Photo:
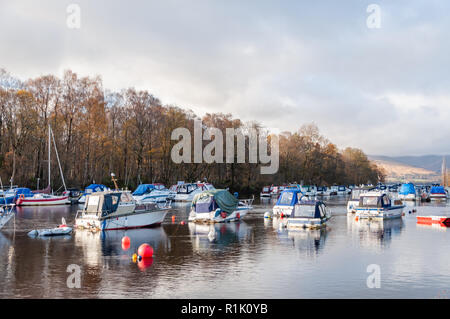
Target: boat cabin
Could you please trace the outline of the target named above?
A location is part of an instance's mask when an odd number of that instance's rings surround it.
[[[292,216],[291,214],[291,218],[299,218],[324,219],[324,218],[328,219],[330,216],[329,212],[325,204],[321,201],[302,201],[296,204]]]
[[[369,193],[365,193],[360,196],[359,204],[359,208],[365,209],[368,208],[389,208],[393,206],[393,204],[391,199],[388,194],[377,192],[367,192]],[[400,205],[400,202],[396,201],[394,201],[394,205]]]

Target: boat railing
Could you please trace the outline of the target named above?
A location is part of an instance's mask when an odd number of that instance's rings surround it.
[[[253,197],[249,199],[239,199],[239,205],[244,206],[251,208],[254,200],[254,194]]]

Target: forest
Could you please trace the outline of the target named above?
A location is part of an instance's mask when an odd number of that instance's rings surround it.
[[[68,187],[82,188],[94,182],[112,186],[111,173],[115,174],[120,187],[134,189],[139,183],[163,182],[167,187],[180,181],[190,182],[207,180],[216,186],[249,194],[258,192],[263,185],[297,183],[323,185],[376,183],[384,180],[384,172],[370,161],[362,150],[353,148],[340,149],[320,133],[315,123],[305,123],[295,132],[283,132],[279,134],[279,171],[275,174],[264,175],[260,173],[261,163],[181,163],[174,163],[171,158],[171,149],[178,141],[170,139],[173,129],[181,127],[193,130],[195,120],[201,119],[204,127],[213,127],[225,132],[225,128],[255,129],[262,134],[266,129],[261,122],[242,122],[231,114],[221,113],[206,114],[201,118],[191,110],[174,105],[166,105],[148,91],[129,88],[116,93],[103,88],[101,77],[82,77],[67,69],[61,78],[53,75],[46,75],[22,81],[0,68],[0,176],[4,185],[13,184],[34,189],[46,187],[49,183],[47,175],[48,125],[52,127],[65,180]],[[51,170],[52,174],[50,182],[55,193],[63,189],[54,150],[52,150]],[[270,131],[267,138],[271,138]]]

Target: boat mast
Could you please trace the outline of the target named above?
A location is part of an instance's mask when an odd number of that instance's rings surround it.
[[[443,159],[442,168],[442,178],[443,186],[446,187],[447,187],[447,169],[446,162],[446,158],[444,155]]]
[[[60,163],[58,151],[57,149],[55,140],[54,135],[50,127],[49,125],[49,127],[51,134],[53,142],[55,149],[55,151],[59,168],[63,184],[65,191],[67,191],[67,190],[63,174],[62,168]]]
[[[48,129],[48,186],[52,185],[51,184],[51,138],[50,136],[51,132],[51,128],[49,124]]]

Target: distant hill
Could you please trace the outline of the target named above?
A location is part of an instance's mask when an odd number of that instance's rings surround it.
[[[438,182],[440,179],[440,175],[433,171],[418,167],[416,167],[397,162],[377,159],[372,159],[379,167],[383,169],[386,174],[386,182],[404,182],[409,181],[417,183],[427,183]]]
[[[394,163],[401,164],[418,168],[422,168],[431,171],[441,175],[441,171],[443,156],[437,155],[413,156],[408,156],[392,157],[386,156],[372,155],[368,157],[371,160],[377,161],[377,160]],[[446,155],[447,168],[450,168],[450,155]]]

